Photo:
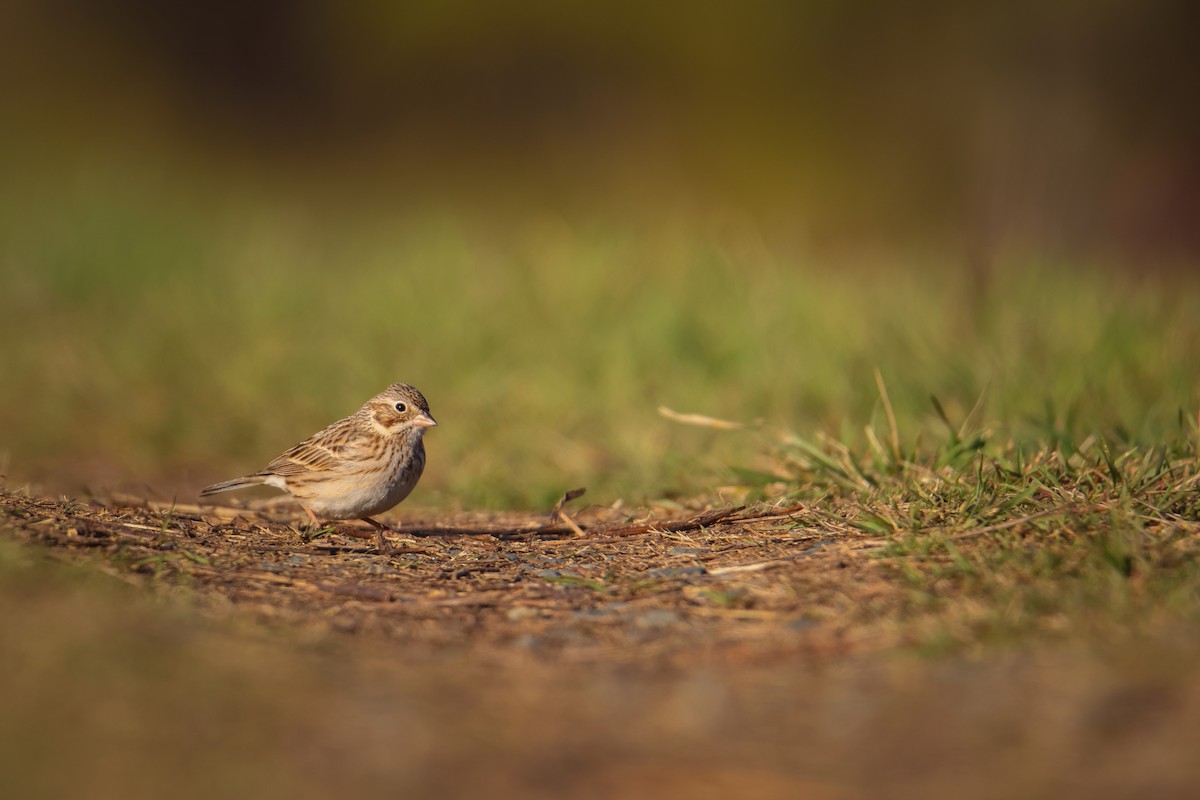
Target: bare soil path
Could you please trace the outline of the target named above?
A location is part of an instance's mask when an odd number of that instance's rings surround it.
[[[653,651],[677,658],[722,653],[743,659],[768,658],[797,649],[837,652],[867,644],[865,632],[848,633],[885,578],[864,554],[878,542],[831,522],[816,527],[803,506],[628,511],[592,507],[569,517],[510,513],[404,518],[390,554],[377,554],[368,528],[344,524],[312,532],[293,507],[272,503],[261,509],[161,504],[120,496],[93,502],[52,500],[7,493],[0,496],[5,526],[18,537],[47,547],[59,558],[85,560],[136,584],[183,584],[207,607],[230,607],[259,619],[390,637],[403,641],[408,649],[468,646],[497,655],[508,649],[549,649],[566,659],[638,659]]]
[[[0,491],[0,772],[17,796],[318,798],[322,797],[845,798],[897,797],[1186,797],[1200,789],[1200,692],[1198,648],[1176,640],[1101,653],[1082,647],[1024,647],[972,657],[918,658],[906,646],[905,579],[879,549],[886,543],[842,524],[834,511],[797,505],[738,508],[584,508],[556,518],[545,514],[407,515],[397,520],[393,554],[375,553],[372,530],[308,531],[297,508],[282,503],[247,507],[163,505],[123,495],[84,501]],[[118,590],[97,592],[77,575],[96,575]],[[985,547],[986,536],[972,536],[963,547]]]

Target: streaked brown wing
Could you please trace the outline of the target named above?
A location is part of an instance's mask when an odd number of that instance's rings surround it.
[[[323,472],[335,470],[346,460],[348,446],[355,433],[355,428],[349,419],[344,419],[319,432],[309,439],[294,446],[270,462],[260,474],[269,474],[278,475],[285,478],[311,472]]]

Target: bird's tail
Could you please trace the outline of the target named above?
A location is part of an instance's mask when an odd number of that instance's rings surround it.
[[[263,475],[252,475],[228,480],[211,485],[204,488],[199,492],[200,496],[205,496],[249,487],[262,484],[266,481]]]

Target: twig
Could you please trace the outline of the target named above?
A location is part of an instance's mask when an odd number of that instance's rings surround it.
[[[571,518],[563,509],[564,504],[583,495],[586,491],[586,487],[581,487],[566,492],[561,496],[552,509],[550,515],[551,522],[558,521],[565,523],[576,535],[581,537],[585,535],[585,531],[578,525]]]
[[[806,504],[799,504],[779,510],[776,510],[771,513],[752,513],[737,517],[735,521],[750,521],[759,522],[776,520],[781,519],[794,519],[795,512],[806,510]]]
[[[657,532],[672,533],[694,530],[712,525],[718,522],[725,521],[742,510],[744,506],[705,512],[689,519],[671,523],[645,523],[612,530],[601,530],[596,532],[601,535],[612,536],[626,536]]]
[[[762,561],[709,569],[707,574],[715,576],[738,573],[762,571],[787,564],[813,554],[827,545],[830,541],[822,541],[801,552]]]
[[[186,536],[186,532],[179,529],[169,528],[161,526],[149,526],[127,522],[120,522],[119,524],[125,527],[137,530],[142,530],[149,531],[161,534],[172,534],[182,536]]]

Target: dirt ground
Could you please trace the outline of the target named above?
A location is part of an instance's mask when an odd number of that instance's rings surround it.
[[[552,652],[562,660],[670,658],[673,662],[714,655],[758,661],[795,650],[840,652],[872,646],[860,612],[879,591],[877,569],[860,553],[879,544],[845,527],[804,527],[804,506],[707,509],[635,510],[589,507],[568,514],[462,514],[444,518],[406,516],[393,528],[391,554],[378,554],[372,529],[361,523],[343,523],[313,531],[291,503],[267,501],[250,507],[163,505],[121,495],[84,504],[5,495],[2,507],[16,535],[72,559],[88,559],[136,584],[184,584],[205,607],[231,607],[259,620],[391,638],[403,642],[408,651],[465,647],[498,658],[512,649]]]
[[[69,501],[0,491],[0,538],[14,539],[39,557],[98,570],[140,597],[170,598],[192,610],[180,625],[208,633],[168,635],[174,656],[144,656],[137,612],[120,601],[101,623],[54,605],[65,590],[36,586],[20,590],[35,599],[11,607],[0,649],[17,676],[6,678],[11,714],[3,740],[30,796],[78,792],[93,796],[206,796],[253,785],[260,796],[317,797],[349,789],[369,796],[658,797],[1190,796],[1200,783],[1193,755],[1200,740],[1200,688],[1193,649],[1152,646],[1140,653],[1040,650],[998,657],[925,660],[905,652],[907,630],[891,611],[904,600],[904,585],[875,553],[884,542],[839,524],[835,516],[800,505],[713,509],[590,507],[540,514],[400,515],[390,554],[376,553],[373,530],[351,526],[311,531],[287,502],[238,507],[159,504],[128,496]],[[231,785],[194,765],[205,758],[230,764]],[[46,751],[76,753],[77,771],[57,769]],[[176,719],[198,715],[209,726],[179,734]],[[115,703],[122,746],[110,753]],[[45,703],[68,704],[57,726]],[[229,731],[242,731],[251,745],[230,746]],[[147,678],[130,658],[158,663]],[[116,664],[113,676],[87,662]],[[128,686],[121,670],[142,676]],[[80,650],[90,635],[106,640]]]

